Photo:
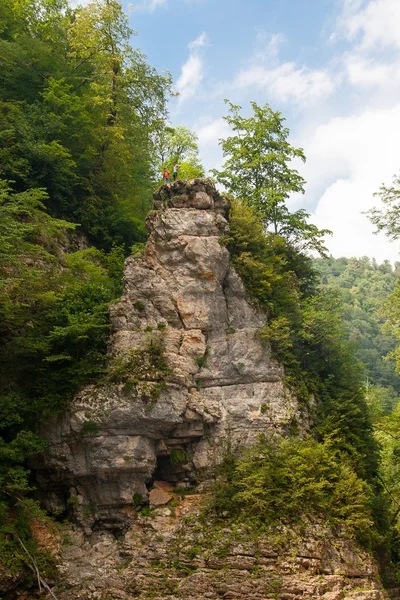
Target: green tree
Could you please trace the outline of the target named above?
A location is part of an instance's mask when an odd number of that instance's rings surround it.
[[[146,235],[144,224],[154,182],[152,171],[155,158],[151,135],[158,122],[166,119],[166,101],[171,89],[169,73],[158,74],[139,51],[130,47],[130,31],[120,5],[113,0],[100,0],[73,11],[65,0],[0,0],[0,415],[0,551],[2,566],[20,566],[14,541],[17,534],[34,554],[34,544],[29,532],[29,519],[38,512],[26,497],[31,492],[32,478],[27,465],[27,459],[44,448],[46,442],[37,435],[39,423],[60,410],[80,387],[99,378],[106,368],[106,351],[110,327],[108,307],[121,293],[124,252],[134,242],[143,242]]]
[[[320,440],[328,440],[333,447],[346,453],[360,477],[373,481],[377,471],[377,451],[364,392],[362,365],[356,360],[352,347],[345,339],[342,318],[342,304],[337,294],[319,290],[312,259],[305,254],[294,250],[285,238],[265,230],[256,210],[237,200],[232,203],[230,219],[230,234],[226,241],[230,250],[233,263],[243,280],[250,297],[265,310],[268,316],[267,323],[259,331],[260,339],[271,345],[274,355],[286,366],[285,380],[299,400],[305,403],[315,402],[318,418],[314,428]]]
[[[400,445],[400,405],[398,401],[394,402],[392,396],[388,396],[387,389],[372,388],[368,393],[368,398],[373,407],[375,435],[381,448],[381,457],[379,473],[379,477],[383,487],[384,497],[390,508],[389,517],[392,557],[398,565],[400,558],[400,472],[399,467]],[[392,240],[398,240],[400,233],[400,176],[395,176],[392,186],[382,185],[379,192],[375,195],[379,196],[383,204],[380,208],[374,208],[367,213],[371,221],[376,227],[378,231],[383,231]],[[399,323],[400,309],[400,285],[396,276],[396,280],[394,289],[384,300],[378,315],[386,320],[382,329],[384,334],[397,340],[396,347],[391,346],[386,358],[390,358],[395,361],[396,371],[400,376],[400,351],[399,347],[400,333]],[[387,268],[385,272],[389,272],[393,269]],[[400,267],[397,262],[396,271]]]
[[[380,208],[375,207],[366,213],[371,221],[376,227],[378,231],[383,231],[392,240],[397,240],[400,235],[400,176],[394,176],[393,181],[393,185],[389,186],[383,184],[378,192],[373,195],[379,196],[384,206]]]
[[[382,306],[387,304],[388,299],[395,287],[397,279],[397,271],[388,260],[381,264],[367,257],[359,258],[342,258],[336,259],[331,257],[315,259],[314,264],[320,275],[322,285],[327,290],[339,294],[343,307],[343,320],[346,338],[353,344],[357,358],[363,363],[365,372],[364,378],[369,381],[369,385],[384,386],[394,402],[400,392],[400,378],[396,373],[394,359],[384,358],[396,348],[396,339],[389,327],[383,328],[386,318]]]
[[[171,171],[175,163],[180,164],[179,174],[179,178],[186,180],[204,176],[204,169],[200,161],[196,134],[184,126],[178,126],[174,128],[167,126],[160,122],[154,132],[152,138],[157,158],[155,169],[159,174],[166,165]]]
[[[38,423],[47,416],[61,410],[65,401],[72,397],[80,386],[97,377],[104,370],[106,347],[109,331],[108,305],[121,293],[123,252],[116,248],[108,254],[94,248],[68,253],[62,251],[69,230],[75,228],[71,224],[49,216],[45,210],[46,193],[39,190],[14,193],[1,181],[0,194],[0,231],[2,242],[0,249],[0,452],[3,458],[0,473],[0,502],[5,496],[18,498],[29,489],[28,480],[29,472],[24,465],[26,458],[43,448],[45,443],[34,434]]]
[[[319,443],[311,437],[303,439],[285,439],[279,438],[269,441],[264,437],[237,460],[230,457],[222,467],[220,477],[216,484],[213,508],[219,514],[228,512],[234,518],[247,521],[270,524],[280,520],[286,522],[296,522],[305,517],[322,519],[331,526],[344,525],[349,534],[367,537],[366,533],[373,524],[370,506],[371,488],[357,476],[346,455],[335,450],[329,442]]]
[[[400,339],[400,284],[397,280],[394,290],[384,303],[381,312],[381,314],[387,319],[383,327],[384,332],[388,333],[395,337],[397,341],[397,345],[387,356],[387,358],[391,358],[395,360],[397,373],[400,374],[400,349],[399,345]]]
[[[188,161],[184,161],[180,162],[180,167],[178,173],[179,179],[185,180],[189,180],[197,178],[201,178],[205,176],[205,172],[204,168],[200,162],[194,157]]]
[[[395,175],[392,186],[381,185],[380,191],[374,195],[380,196],[382,202],[384,206],[380,208],[373,208],[367,213],[372,223],[377,227],[377,231],[384,231],[389,239],[396,240],[400,237],[400,177]],[[400,340],[400,329],[399,325],[400,305],[400,286],[398,280],[395,289],[384,304],[382,313],[386,319],[384,330],[390,333],[398,340]],[[396,360],[396,370],[400,375],[400,350],[398,346],[388,356]]]
[[[168,126],[164,126],[161,122],[158,129],[153,133],[154,145],[157,153],[157,157],[161,164],[172,162],[180,162],[189,159],[194,156],[198,157],[198,151],[197,138],[196,134],[186,127],[178,125],[174,128]]]
[[[234,135],[220,141],[224,155],[227,159],[220,171],[216,170],[212,171],[217,180],[225,186],[228,192],[237,198],[241,198],[258,211],[265,226],[284,237],[294,246],[301,251],[312,249],[322,253],[326,250],[323,244],[323,237],[330,231],[321,230],[307,221],[309,216],[303,208],[291,214],[285,203],[292,192],[304,193],[305,181],[296,169],[290,167],[290,162],[295,159],[306,161],[303,149],[291,146],[288,141],[289,129],[284,126],[284,119],[279,111],[274,112],[267,103],[262,108],[252,101],[253,116],[246,118],[240,114],[241,106],[235,105],[226,100],[230,114],[224,118],[233,130]]]
[[[171,90],[171,79],[168,73],[158,73],[148,64],[144,55],[130,46],[131,31],[119,3],[114,0],[102,0],[72,11],[63,0],[24,0],[23,5],[15,1],[3,9],[6,23],[0,37],[0,57],[3,82],[0,91],[0,153],[2,177],[13,182],[14,190],[19,191],[40,187],[49,192],[46,203],[51,215],[80,223],[80,230],[94,243],[109,250],[115,242],[127,246],[146,238],[144,222],[148,210],[153,186],[153,165],[155,157],[151,136],[158,123],[166,119],[166,102]],[[7,2],[0,0],[0,7]]]

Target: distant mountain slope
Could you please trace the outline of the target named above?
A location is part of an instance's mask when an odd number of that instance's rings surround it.
[[[372,384],[392,388],[392,397],[400,394],[400,376],[396,374],[393,361],[385,360],[384,356],[396,346],[396,339],[392,336],[381,332],[384,319],[379,313],[380,308],[394,288],[400,273],[400,264],[396,263],[394,268],[388,260],[379,265],[375,260],[364,257],[360,259],[354,258],[342,258],[336,259],[331,257],[327,259],[315,259],[315,266],[321,275],[321,281],[324,287],[338,291],[343,301],[344,320],[349,340],[355,343],[357,357],[365,364],[366,375]]]

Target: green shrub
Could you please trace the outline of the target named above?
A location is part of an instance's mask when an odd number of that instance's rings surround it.
[[[293,347],[292,336],[292,331],[290,327],[289,320],[285,317],[278,317],[269,323],[260,328],[258,332],[258,335],[261,340],[269,343],[273,347],[276,354],[278,355],[282,355]]]
[[[130,255],[135,258],[140,258],[143,256],[146,246],[146,244],[142,242],[135,242],[131,247]]]
[[[100,432],[100,428],[99,423],[96,422],[92,420],[88,420],[83,423],[83,424],[81,428],[80,433],[81,436],[88,435],[95,435]]]
[[[0,500],[0,567],[9,569],[11,573],[17,575],[29,584],[31,580],[31,572],[26,566],[26,560],[31,562],[22,546],[21,542],[35,560],[41,574],[46,577],[54,577],[55,571],[55,562],[48,550],[40,547],[32,534],[31,525],[33,520],[48,524],[54,530],[55,526],[40,508],[34,500],[25,498],[17,503],[12,509],[4,502]]]
[[[144,502],[142,494],[138,492],[135,492],[133,495],[133,505],[136,507],[143,505],[143,501]]]
[[[164,349],[156,335],[143,349],[132,349],[128,353],[118,356],[110,361],[107,374],[106,379],[113,382],[128,382],[136,385],[140,380],[155,381],[163,381],[167,379],[171,372],[164,354]]]
[[[310,437],[303,439],[276,439],[270,442],[263,436],[258,443],[244,453],[238,461],[229,456],[220,470],[220,475],[215,486],[213,509],[217,514],[228,514],[243,520],[254,520],[269,524],[277,521],[294,522],[305,518],[320,518],[331,526],[344,525],[350,535],[359,535],[370,529],[373,522],[370,506],[372,493],[370,487],[357,476],[348,459],[344,454],[336,452],[328,442],[320,443]]]
[[[133,398],[140,397],[145,403],[145,412],[150,413],[160,397],[162,390],[166,388],[166,382],[170,376],[171,372],[164,354],[164,350],[159,340],[161,334],[157,334],[152,338],[147,346],[142,349],[132,349],[127,353],[112,359],[109,364],[108,372],[104,380],[116,383],[123,383],[123,393]]]
[[[209,350],[208,345],[203,355],[203,356],[196,357],[196,359],[195,360],[197,365],[200,369],[206,366],[208,358],[208,354]]]
[[[169,458],[171,465],[176,466],[179,464],[182,464],[187,462],[187,458],[186,453],[183,449],[177,448],[173,448],[170,453]]]
[[[136,301],[134,305],[137,311],[141,313],[142,311],[143,313],[145,309],[145,305],[142,301],[138,300],[139,301]]]

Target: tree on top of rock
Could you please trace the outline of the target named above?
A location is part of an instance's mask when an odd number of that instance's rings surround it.
[[[159,125],[155,130],[153,136],[153,143],[158,163],[156,167],[158,173],[165,165],[172,169],[174,164],[178,163],[180,165],[179,176],[180,179],[191,179],[204,176],[204,168],[201,163],[199,158],[198,139],[195,133],[188,128],[184,126],[179,125],[174,128],[167,125],[160,121]]]
[[[217,180],[225,186],[228,192],[243,200],[257,210],[265,226],[286,239],[299,250],[316,250],[323,254],[326,250],[323,244],[323,236],[331,232],[327,230],[320,230],[315,226],[307,222],[309,216],[303,208],[291,214],[285,203],[292,192],[304,193],[305,180],[296,169],[290,167],[290,162],[294,159],[306,160],[302,148],[294,148],[287,140],[290,131],[284,124],[284,119],[279,111],[274,112],[267,103],[262,107],[251,101],[253,116],[246,118],[240,115],[241,107],[226,100],[229,107],[229,115],[224,118],[231,127],[235,135],[219,141],[226,159],[221,171],[216,170],[212,171]]]

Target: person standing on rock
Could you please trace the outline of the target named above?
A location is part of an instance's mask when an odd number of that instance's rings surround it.
[[[180,167],[180,165],[178,164],[174,164],[173,171],[173,180],[176,181],[178,176],[178,171]]]
[[[163,173],[164,182],[166,183],[170,183],[170,172],[167,167],[165,167]]]

